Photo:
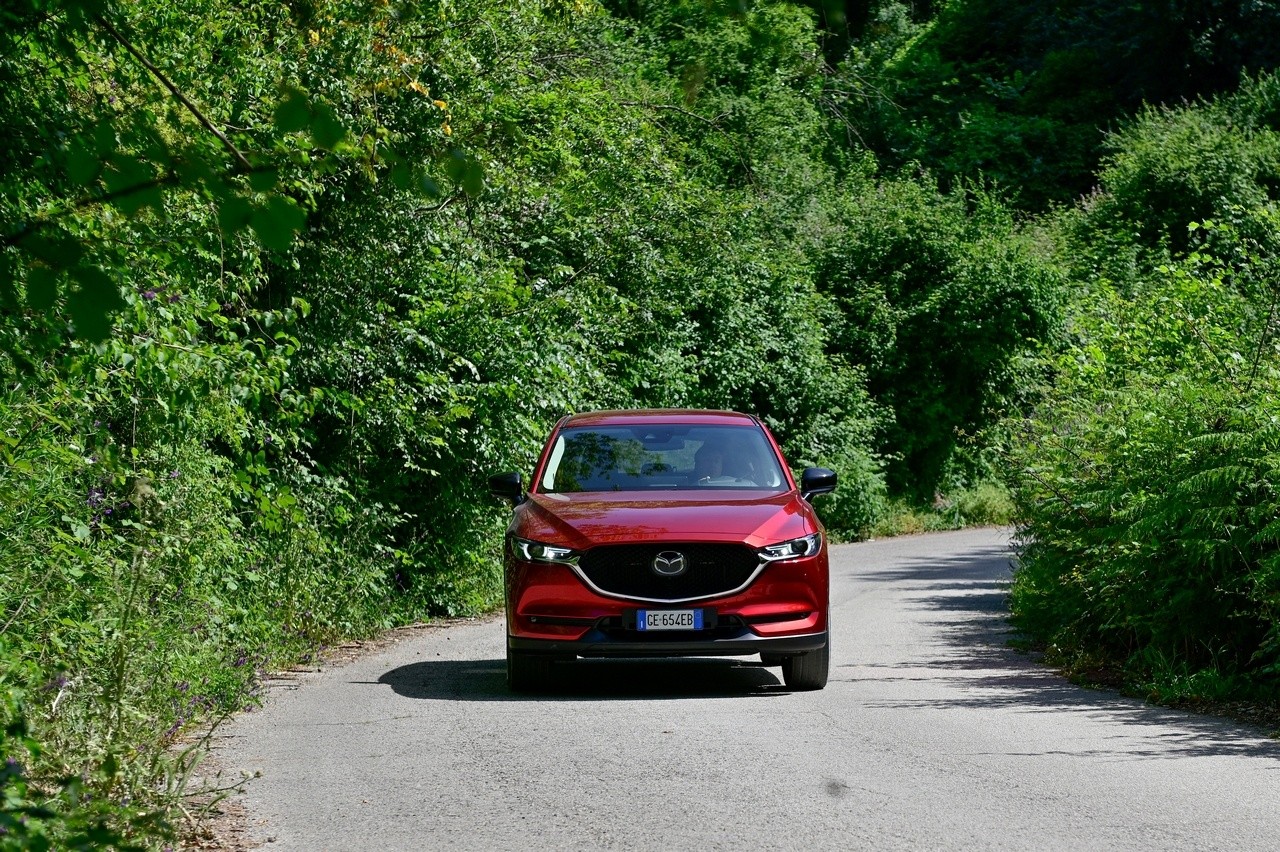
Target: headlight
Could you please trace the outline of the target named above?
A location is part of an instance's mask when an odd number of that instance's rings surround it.
[[[513,537],[511,541],[513,550],[516,555],[526,561],[553,563],[574,564],[577,559],[577,554],[571,549]]]
[[[768,562],[812,556],[819,552],[821,545],[821,533],[815,533],[810,535],[762,548],[758,552],[763,561]]]

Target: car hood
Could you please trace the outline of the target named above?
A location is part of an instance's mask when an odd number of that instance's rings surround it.
[[[628,541],[734,541],[757,547],[806,535],[819,528],[809,504],[795,491],[781,493],[750,491],[738,493],[722,491],[710,492],[663,492],[661,497],[622,492],[612,493],[590,492],[562,494],[534,494],[520,509],[513,532],[520,536],[579,549],[595,545]]]

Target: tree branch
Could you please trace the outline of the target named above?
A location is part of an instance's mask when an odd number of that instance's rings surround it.
[[[8,247],[16,245],[29,236],[54,222],[71,211],[97,204],[108,203],[144,190],[162,187],[176,183],[178,179],[176,172],[171,171],[159,177],[103,194],[85,196],[65,207],[46,216],[24,223],[14,232],[0,239],[0,247]]]
[[[241,170],[249,172],[253,168],[243,153],[239,151],[224,133],[214,126],[195,104],[144,55],[115,28],[105,17],[95,16],[95,22],[132,55],[169,90],[172,95],[209,131],[214,134],[237,162]]]

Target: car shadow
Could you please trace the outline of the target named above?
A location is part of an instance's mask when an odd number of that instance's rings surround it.
[[[779,696],[790,693],[773,670],[755,662],[733,659],[680,658],[667,660],[595,659],[555,663],[546,690],[534,693],[512,693],[506,685],[506,660],[456,660],[419,662],[398,667],[383,674],[376,683],[390,686],[396,694],[413,699],[469,701],[665,700],[685,698],[730,698]]]

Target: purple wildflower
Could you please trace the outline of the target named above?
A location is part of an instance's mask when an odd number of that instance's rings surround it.
[[[59,676],[47,682],[41,687],[41,691],[47,693],[60,690],[68,684],[68,679],[64,674]]]
[[[148,289],[141,294],[143,298],[148,301],[154,301],[157,297],[157,292],[153,289]]]

